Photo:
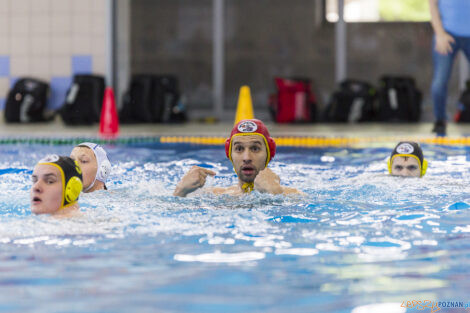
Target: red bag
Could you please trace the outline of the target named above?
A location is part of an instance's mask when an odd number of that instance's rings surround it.
[[[315,96],[311,90],[311,83],[309,79],[293,79],[275,78],[275,82],[277,89],[277,94],[270,95],[269,105],[272,116],[275,122],[282,123],[307,122],[311,122],[315,121],[316,113],[316,100]]]

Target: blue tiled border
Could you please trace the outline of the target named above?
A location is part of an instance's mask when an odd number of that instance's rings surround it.
[[[65,100],[67,91],[72,83],[72,77],[52,77],[50,83],[51,91],[51,95],[49,99],[48,108],[55,110],[61,108]]]
[[[93,74],[93,56],[84,54],[85,55],[72,55],[70,60],[71,64],[72,72],[70,76],[59,76],[51,77],[49,82],[51,89],[51,93],[48,104],[48,108],[55,110],[59,109],[64,103],[67,91],[72,83],[73,75],[78,74]],[[0,77],[8,77],[10,84],[11,89],[20,77],[11,76],[10,55],[0,55]],[[0,95],[0,102],[0,110],[4,110],[6,95]]]
[[[6,77],[10,76],[10,56],[6,55],[0,55],[0,77]]]
[[[93,67],[92,56],[90,55],[73,55],[71,60],[72,64],[72,75],[75,74],[91,74],[93,71]]]

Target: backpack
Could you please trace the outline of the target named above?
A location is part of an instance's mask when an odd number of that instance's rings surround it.
[[[171,75],[163,75],[139,74],[132,77],[129,88],[123,99],[123,106],[119,113],[120,121],[124,123],[151,123],[174,122],[181,122],[186,121],[186,112],[181,100],[178,85],[178,81],[176,77]]]
[[[280,123],[311,122],[314,122],[316,118],[316,99],[314,94],[311,89],[311,83],[310,79],[300,78],[285,79],[276,77],[275,80],[275,84],[277,89],[277,93],[270,96],[269,103],[269,109],[272,117],[275,122]]]
[[[370,84],[364,81],[349,79],[350,80],[345,80],[340,83],[339,90],[334,92],[331,97],[324,114],[325,121],[330,122],[359,122],[372,121],[375,119],[376,111],[375,105],[376,95],[376,89]]]
[[[100,121],[101,109],[104,95],[105,85],[105,80],[103,76],[95,75],[78,74],[74,75],[73,82],[70,88],[68,89],[65,101],[60,111],[61,116],[65,124],[72,125],[89,125]]]
[[[17,81],[9,92],[6,100],[4,113],[6,122],[13,123],[22,122],[37,122],[50,120],[54,115],[46,116],[45,109],[47,105],[47,101],[50,91],[49,84],[40,80],[29,78],[22,78]]]
[[[414,122],[419,121],[421,114],[421,109],[422,93],[416,88],[414,79],[410,77],[390,76],[384,76],[380,79],[379,98],[379,103],[378,118],[380,121],[403,122]]]
[[[459,99],[458,104],[458,108],[454,118],[455,122],[461,123],[465,123],[470,122],[470,80],[467,80],[465,89],[462,93]]]

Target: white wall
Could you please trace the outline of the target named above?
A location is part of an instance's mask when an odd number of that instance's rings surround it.
[[[11,85],[20,77],[26,76],[38,78],[48,81],[51,85],[51,96],[49,107],[54,109],[60,107],[65,97],[65,93],[71,83],[73,74],[78,73],[92,73],[106,75],[106,0],[0,0],[0,110],[2,110],[7,93]]]

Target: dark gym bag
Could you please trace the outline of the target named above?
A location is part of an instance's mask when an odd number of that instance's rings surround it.
[[[358,80],[349,79],[341,82],[338,90],[333,93],[325,111],[324,116],[325,121],[330,122],[361,122],[372,121],[375,119],[376,111],[375,105],[376,95],[376,89],[370,84],[366,82]]]
[[[461,95],[459,99],[457,112],[456,113],[454,119],[457,122],[462,123],[466,123],[470,122],[470,80],[467,80],[465,89]]]
[[[39,80],[31,78],[23,78],[18,80],[8,94],[4,112],[6,122],[16,123],[17,122],[37,122],[49,120],[52,116],[47,117],[45,114],[45,110],[49,93],[49,84]]]
[[[311,82],[309,79],[301,78],[293,78],[289,79],[281,78],[275,78],[275,82],[277,89],[277,93],[270,96],[269,101],[269,110],[274,121],[278,123],[313,122],[316,120],[316,99],[311,87]]]
[[[390,76],[384,76],[380,79],[379,98],[379,108],[378,117],[380,121],[403,122],[414,122],[419,121],[421,114],[421,109],[422,93],[416,88],[414,79],[410,77]]]
[[[103,76],[93,75],[78,74],[74,75],[73,82],[67,93],[65,101],[60,111],[61,117],[66,124],[73,125],[88,125],[99,122],[105,87],[105,80]]]
[[[119,113],[120,121],[124,123],[152,123],[181,122],[186,121],[186,112],[180,100],[180,95],[178,87],[178,81],[176,77],[171,75],[163,75],[139,74],[132,77],[129,88],[124,97],[122,108]]]

